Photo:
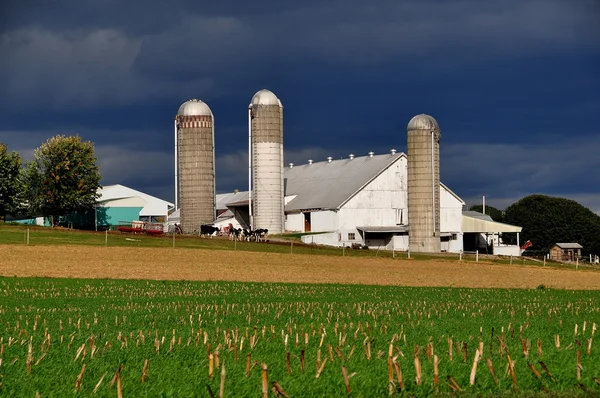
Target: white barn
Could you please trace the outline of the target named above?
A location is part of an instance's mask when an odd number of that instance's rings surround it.
[[[285,168],[284,173],[285,203],[285,231],[290,232],[311,232],[316,234],[302,236],[303,242],[336,246],[365,245],[369,247],[391,250],[408,250],[407,159],[406,154],[393,151],[389,154],[375,155],[317,162]],[[464,201],[441,183],[441,229],[442,251],[458,252],[463,249],[462,230]],[[248,191],[217,195],[217,210],[220,214],[214,225],[225,227],[231,223],[234,227],[248,228]]]

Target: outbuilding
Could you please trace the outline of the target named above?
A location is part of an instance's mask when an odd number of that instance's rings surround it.
[[[550,248],[549,253],[550,259],[558,261],[575,261],[581,258],[581,251],[584,247],[578,243],[556,243]]]

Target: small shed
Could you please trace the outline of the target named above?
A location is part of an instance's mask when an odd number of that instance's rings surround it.
[[[574,261],[581,258],[581,250],[584,247],[577,243],[556,243],[551,247],[549,251],[550,255],[550,259],[558,261]]]

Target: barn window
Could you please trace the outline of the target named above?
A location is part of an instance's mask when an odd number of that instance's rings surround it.
[[[457,240],[457,234],[455,233],[454,232],[451,236],[451,240]]]
[[[348,240],[353,240],[357,239],[355,237],[355,233],[348,233]]]

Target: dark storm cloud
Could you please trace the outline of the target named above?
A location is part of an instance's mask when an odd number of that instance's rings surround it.
[[[0,6],[0,141],[27,154],[55,133],[75,133],[95,142],[106,184],[121,183],[167,199],[173,198],[173,116],[180,103],[193,96],[207,101],[216,116],[217,190],[245,189],[247,182],[247,131],[246,108],[252,94],[261,88],[270,88],[282,99],[285,109],[285,161],[300,164],[349,154],[386,153],[393,147],[405,151],[405,125],[415,113],[432,113],[443,129],[442,174],[445,183],[469,202],[486,193],[501,204],[535,191],[581,199],[599,212],[598,179],[590,176],[597,139],[600,109],[600,47],[599,6],[595,0],[465,1],[363,1],[353,0],[286,2],[273,0],[208,2],[185,0],[163,1],[6,1]],[[574,154],[578,157],[563,165],[557,159]]]
[[[268,1],[249,3],[237,9],[232,2],[212,6],[196,2],[139,2],[137,6],[115,1],[89,2],[65,2],[13,3],[5,4],[7,25],[12,28],[1,33],[0,49],[8,61],[0,70],[5,84],[4,94],[24,101],[41,94],[58,107],[83,107],[100,104],[125,104],[144,98],[177,98],[184,90],[176,86],[186,85],[188,89],[213,95],[231,95],[232,84],[266,74],[277,73],[281,63],[291,68],[297,61],[348,68],[380,64],[394,60],[430,60],[437,70],[487,57],[555,52],[592,51],[600,47],[600,41],[592,2],[581,2],[577,7],[563,1],[510,1],[481,4],[473,1],[453,2],[410,2],[384,1],[374,4],[356,1],[336,2],[305,2],[295,6]]]

